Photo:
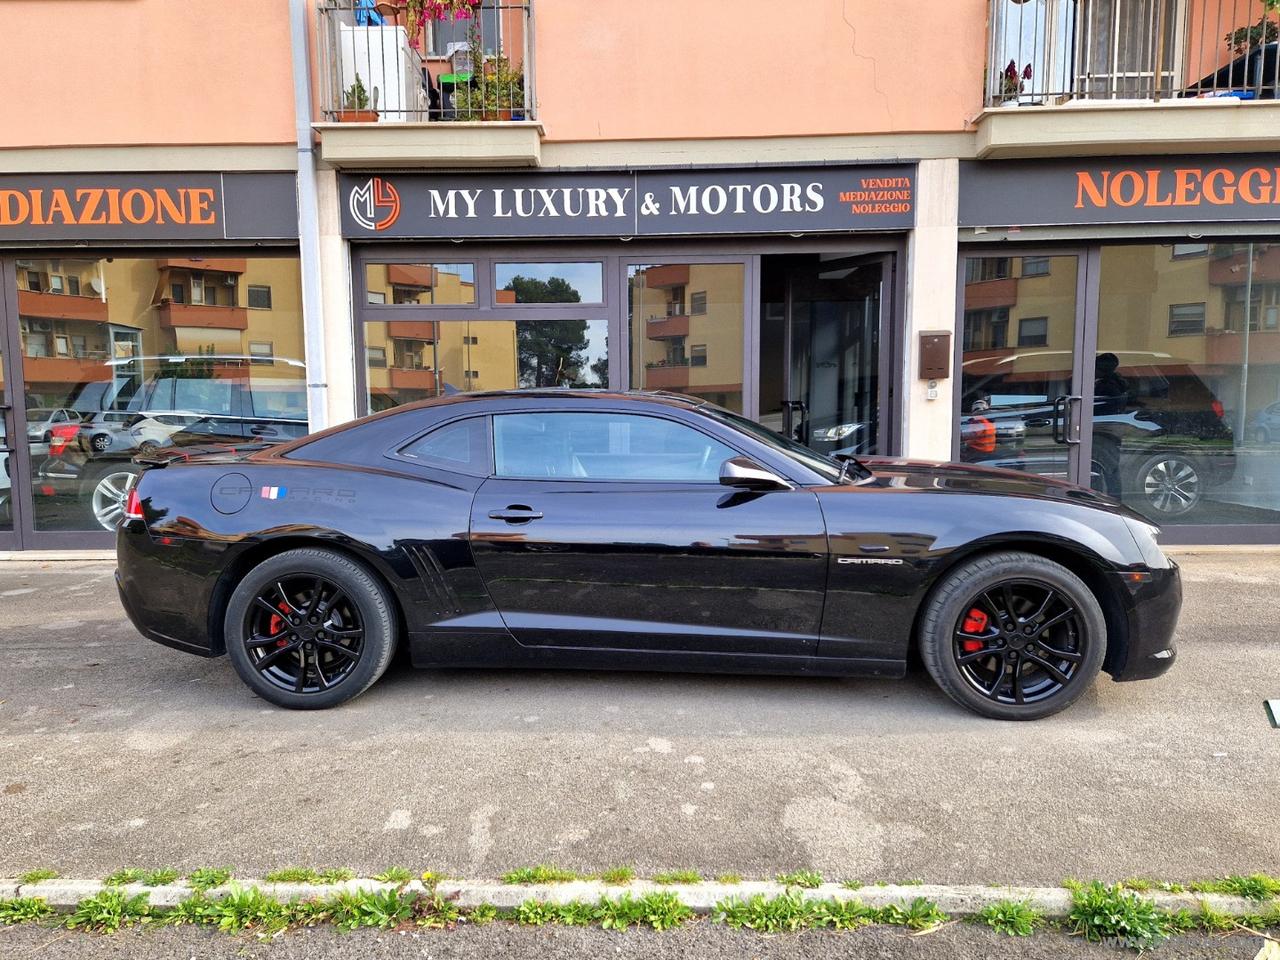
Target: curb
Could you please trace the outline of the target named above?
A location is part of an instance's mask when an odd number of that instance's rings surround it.
[[[813,888],[788,887],[774,882],[745,881],[737,884],[704,883],[666,885],[640,880],[617,886],[597,881],[576,881],[556,884],[526,885],[442,880],[435,887],[436,892],[465,910],[485,904],[509,911],[528,900],[563,903],[642,895],[658,892],[672,893],[693,912],[708,915],[721,900],[759,895],[769,898],[791,892],[809,900],[858,901],[873,908],[910,902],[920,897],[934,902],[944,912],[954,917],[974,916],[987,906],[1006,900],[1026,901],[1050,919],[1066,918],[1072,908],[1072,895],[1066,888],[962,885],[893,885],[864,887],[856,890],[829,883]],[[69,913],[82,900],[107,889],[117,889],[131,896],[144,893],[152,906],[173,907],[197,892],[183,883],[149,887],[134,883],[109,888],[99,880],[55,879],[25,885],[14,879],[0,879],[0,898],[39,897],[56,910]],[[342,892],[401,889],[395,884],[362,878],[329,884],[271,883],[245,880],[233,886],[242,889],[255,887],[263,893],[283,901],[327,898]],[[1173,893],[1153,891],[1140,894],[1165,910],[1198,910],[1203,903],[1230,917],[1255,914],[1262,904],[1240,897],[1218,894]],[[216,900],[230,894],[233,884],[207,890],[205,895]],[[402,886],[407,891],[425,895],[429,890],[420,880]]]

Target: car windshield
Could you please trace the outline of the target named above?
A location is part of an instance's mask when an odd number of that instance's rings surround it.
[[[699,411],[727,423],[736,429],[771,447],[792,459],[798,461],[811,470],[834,483],[841,475],[842,463],[753,421],[727,410],[710,404],[699,406]]]
[[[45,408],[34,408],[28,410],[26,414],[27,422],[31,423],[44,421],[52,414],[53,410]]]

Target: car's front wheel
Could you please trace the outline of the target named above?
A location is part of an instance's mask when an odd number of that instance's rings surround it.
[[[1024,720],[1043,718],[1071,706],[1094,683],[1106,654],[1106,626],[1099,603],[1086,584],[1070,570],[1043,557],[1021,552],[1002,552],[974,558],[950,573],[931,595],[923,615],[919,640],[923,663],[939,687],[955,701],[984,716],[999,719]]]
[[[365,692],[386,671],[396,644],[396,616],[384,588],[365,566],[343,555],[321,548],[294,549],[270,558],[253,568],[235,588],[227,608],[224,624],[227,652],[239,676],[259,697],[279,706],[296,709],[316,709],[336,706]]]
[[[103,530],[114,532],[124,514],[129,491],[137,476],[137,471],[126,466],[116,465],[94,473],[82,488],[82,498],[88,500],[94,519]]]

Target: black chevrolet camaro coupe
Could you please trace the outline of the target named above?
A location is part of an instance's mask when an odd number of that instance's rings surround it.
[[[1156,545],[1156,527],[1126,508],[1084,488],[1011,471],[890,459],[830,459],[722,408],[672,394],[544,390],[455,395],[405,406],[271,448],[188,448],[147,456],[118,532],[119,586],[124,606],[141,633],[160,643],[204,656],[228,655],[244,682],[266,701],[293,708],[330,707],[362,693],[382,675],[399,643],[419,667],[554,667],[902,677],[913,651],[951,699],[990,718],[1035,719],[1068,707],[1106,670],[1118,681],[1155,677],[1171,666],[1181,593],[1178,569]]]

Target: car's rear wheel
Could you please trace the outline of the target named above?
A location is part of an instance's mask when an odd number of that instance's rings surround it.
[[[347,701],[366,691],[385,671],[395,647],[396,617],[384,588],[363,565],[343,555],[321,549],[306,548],[287,551],[258,564],[236,587],[228,605],[224,624],[227,652],[240,678],[260,697],[279,706],[297,709],[329,708]]]
[[[93,474],[81,495],[87,498],[95,521],[105,530],[114,532],[123,516],[129,491],[137,476],[137,471],[121,466],[116,466]]]
[[[150,440],[140,442],[139,447],[139,451],[141,455],[149,456],[153,454],[159,449],[159,445],[157,442]]]
[[[921,656],[932,678],[953,700],[986,717],[1017,720],[1039,719],[1067,708],[1086,692],[1096,679],[1106,653],[1106,626],[1098,601],[1086,584],[1070,570],[1041,556],[1019,552],[1003,552],[974,558],[949,574],[930,597],[922,619],[920,642]]]
[[[110,435],[104,433],[100,433],[92,436],[90,443],[93,450],[97,452],[103,452],[109,449],[112,443]]]
[[[1135,473],[1137,493],[1141,501],[1156,518],[1165,519],[1183,516],[1193,510],[1200,502],[1203,496],[1204,480],[1199,464],[1193,458],[1177,453],[1157,453],[1142,462]]]

